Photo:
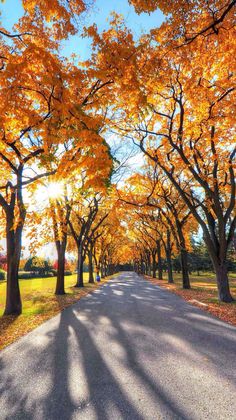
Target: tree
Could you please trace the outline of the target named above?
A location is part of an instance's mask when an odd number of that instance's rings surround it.
[[[24,1],[24,6],[26,11],[25,15],[16,26],[17,33],[10,34],[6,30],[1,31],[2,56],[1,77],[1,122],[0,127],[1,137],[0,144],[1,184],[0,204],[5,212],[8,266],[7,295],[5,314],[20,314],[22,309],[18,279],[18,273],[21,250],[22,234],[27,213],[27,206],[24,199],[24,191],[40,179],[50,176],[56,172],[59,164],[60,168],[59,174],[65,173],[67,165],[75,166],[76,157],[82,153],[84,160],[90,160],[89,151],[93,145],[95,150],[99,148],[100,153],[106,153],[107,148],[98,132],[101,126],[102,115],[92,119],[91,107],[91,98],[104,87],[99,80],[89,79],[87,73],[59,56],[58,51],[61,39],[76,31],[73,21],[73,13],[81,13],[85,7],[85,2],[80,1],[66,2],[58,0],[52,4],[48,1],[41,2],[39,7],[35,2]],[[61,159],[61,147],[66,143],[66,152]],[[59,20],[56,25],[53,16],[55,12]],[[50,20],[52,25],[48,27]]]
[[[203,0],[199,1],[195,0],[188,2],[184,0],[178,0],[177,2],[174,0],[167,1],[159,0],[128,0],[134,6],[137,13],[147,12],[149,13],[155,11],[158,7],[167,17],[167,21],[169,25],[162,24],[166,31],[166,35],[169,35],[169,39],[166,38],[166,42],[171,42],[175,45],[185,45],[190,43],[199,37],[206,37],[210,35],[218,36],[219,31],[224,31],[231,27],[234,20],[234,13],[236,4],[236,0],[227,1],[223,0],[217,1],[211,0],[207,2]]]
[[[220,301],[231,302],[232,298],[230,292],[227,271],[227,252],[233,237],[236,223],[235,208],[235,176],[234,165],[236,150],[232,146],[234,139],[232,128],[234,124],[233,98],[235,94],[233,65],[235,61],[233,53],[235,42],[235,31],[233,10],[234,2],[230,2],[231,7],[224,20],[225,30],[221,30],[206,39],[200,35],[181,49],[185,37],[179,33],[180,29],[179,22],[170,20],[158,29],[152,31],[150,35],[142,38],[136,48],[130,33],[120,21],[112,28],[96,38],[95,51],[99,51],[95,66],[101,71],[113,72],[117,114],[115,119],[113,114],[110,125],[119,135],[132,140],[139,146],[143,153],[153,161],[171,182],[203,231],[205,240],[215,271]],[[192,15],[197,29],[201,32],[199,15],[191,8],[185,27],[190,26]],[[111,49],[117,58],[115,67],[112,58]],[[128,84],[132,78],[132,86],[128,96]],[[214,12],[213,2],[207,3],[208,12],[212,4]],[[171,31],[175,34],[168,44]],[[103,47],[106,38],[106,49]],[[177,8],[175,15],[177,20]],[[187,183],[189,188],[185,189]]]
[[[159,278],[162,278],[161,247],[163,248],[167,263],[168,277],[169,283],[173,282],[171,255],[173,251],[174,242],[180,255],[182,271],[183,288],[190,288],[190,283],[188,269],[188,251],[190,248],[190,233],[196,232],[197,227],[190,213],[188,208],[167,178],[160,173],[157,168],[154,168],[151,162],[142,168],[142,174],[136,174],[127,180],[125,191],[119,192],[120,199],[126,203],[138,209],[132,214],[137,214],[139,218],[138,236],[146,235],[145,241],[148,247],[151,247],[151,253],[156,252],[158,256],[158,264]],[[151,238],[155,243],[154,251],[152,249]],[[187,190],[188,185],[184,186]],[[136,219],[132,218],[132,222]]]
[[[65,191],[63,198],[62,197],[64,206],[62,206],[58,198],[54,202],[50,199],[50,211],[53,224],[53,228],[54,238],[55,243],[57,252],[57,278],[55,294],[60,295],[65,294],[65,288],[64,279],[66,258],[65,257],[67,242],[68,229],[70,214],[71,209],[68,203],[68,199]]]

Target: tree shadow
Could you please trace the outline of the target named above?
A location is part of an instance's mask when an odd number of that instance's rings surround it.
[[[118,419],[143,420],[151,418],[186,419],[195,418],[182,401],[178,401],[172,386],[166,387],[162,382],[162,370],[154,375],[152,369],[168,363],[169,357],[174,355],[180,363],[184,360],[200,369],[195,353],[211,360],[213,370],[220,372],[228,380],[233,380],[231,361],[235,351],[236,329],[184,302],[180,298],[130,274],[125,281],[119,278],[108,283],[83,299],[8,348],[0,353],[0,418],[5,420],[26,419],[63,419],[67,420],[80,418],[101,420]],[[229,360],[229,368],[226,372],[222,362],[222,355]],[[148,405],[145,399],[152,402],[152,411],[148,412]],[[142,393],[144,400],[138,400]],[[179,387],[183,386],[180,380]],[[181,347],[182,343],[187,347]]]

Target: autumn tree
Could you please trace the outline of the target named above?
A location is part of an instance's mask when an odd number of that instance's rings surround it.
[[[192,42],[199,37],[206,37],[212,35],[218,35],[219,31],[224,31],[232,27],[235,17],[235,11],[236,1],[234,0],[227,1],[223,0],[213,1],[215,0],[206,1],[202,0],[200,1],[194,0],[190,2],[186,2],[185,0],[171,0],[167,1],[159,0],[128,0],[134,7],[137,13],[145,12],[150,13],[154,11],[158,8],[163,12],[166,17],[167,25],[166,22],[162,25],[165,30],[165,41],[169,43],[171,42],[175,45],[181,46]]]
[[[126,186],[125,191],[118,191],[120,200],[128,205],[132,215],[131,224],[137,219],[139,224],[136,228],[143,239],[148,245],[146,248],[151,248],[152,259],[154,263],[153,270],[155,274],[155,252],[157,255],[158,278],[162,278],[162,267],[161,248],[163,248],[167,264],[168,278],[169,283],[173,282],[172,265],[171,257],[173,249],[173,244],[180,255],[182,272],[183,288],[190,288],[189,272],[188,267],[188,252],[190,248],[190,233],[197,232],[197,226],[188,208],[174,188],[166,176],[161,175],[157,168],[152,169],[153,165],[150,164],[143,168],[142,174],[135,174],[126,181]],[[156,246],[152,249],[152,240]],[[186,184],[185,189],[189,188]]]
[[[207,25],[211,17],[211,28],[206,31],[207,37],[202,33],[202,21],[195,8],[195,1],[185,7],[181,1],[185,18],[183,34],[178,18],[177,9],[173,9],[174,18],[168,20],[149,34],[141,38],[140,43],[136,46],[131,33],[118,18],[110,29],[99,35],[94,33],[97,71],[107,75],[112,73],[114,81],[114,97],[116,101],[117,117],[108,122],[114,130],[126,139],[131,139],[159,168],[171,182],[195,219],[201,227],[216,274],[219,297],[221,301],[229,302],[233,300],[230,292],[227,271],[227,252],[233,237],[236,223],[235,208],[235,179],[234,164],[236,151],[234,147],[234,107],[235,83],[234,76],[235,56],[234,51],[235,47],[234,2],[225,3],[201,2],[199,9],[205,13]],[[194,39],[183,46],[192,24],[194,28]],[[221,13],[225,15],[223,20],[219,17]],[[114,66],[113,57],[117,58]],[[146,3],[140,2],[141,6]]]
[[[93,119],[90,107],[92,98],[103,86],[100,81],[89,78],[86,72],[59,56],[58,51],[61,39],[76,31],[74,17],[82,12],[85,8],[85,2],[79,1],[71,1],[65,2],[59,0],[55,2],[44,1],[39,5],[33,2],[24,1],[25,14],[15,27],[13,34],[1,29],[1,44],[2,48],[1,65],[1,130],[0,153],[2,180],[1,185],[0,204],[5,212],[6,220],[6,230],[8,267],[7,296],[5,314],[21,314],[21,303],[18,279],[18,272],[21,249],[22,233],[26,217],[27,210],[23,190],[38,180],[55,173],[58,168],[58,163],[65,171],[65,163],[72,163],[83,149],[84,156],[88,153],[86,147],[101,145],[101,153],[105,153],[102,146],[103,140],[98,134],[98,128],[101,124],[101,116],[97,119]],[[60,162],[60,147],[67,142],[67,153]]]

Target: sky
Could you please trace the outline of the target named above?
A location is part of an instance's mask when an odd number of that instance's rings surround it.
[[[83,27],[87,27],[96,22],[99,32],[109,27],[109,17],[113,11],[122,15],[128,28],[132,30],[135,39],[138,39],[143,33],[147,33],[151,29],[160,26],[164,19],[164,15],[158,10],[153,13],[137,15],[134,10],[133,6],[129,5],[128,0],[118,0],[114,1],[108,0],[95,0],[94,4],[86,14],[82,16],[79,22],[79,33],[63,42],[63,47],[60,54],[68,57],[73,53],[79,56],[81,61],[89,58],[91,51],[91,41],[86,38],[82,38]],[[0,0],[0,14],[1,26],[12,32],[13,26],[23,14],[22,4],[21,0],[6,0],[2,3]],[[126,167],[125,171],[129,176],[131,171],[140,167],[143,163],[143,156],[138,149],[128,151],[125,145],[120,154],[126,156],[128,152],[130,157],[128,161],[125,160]],[[55,251],[53,246],[44,248],[41,252],[41,256],[45,257],[45,253],[50,258],[55,258]],[[27,250],[27,240],[24,234],[23,242]],[[1,244],[5,249],[5,241],[0,241],[0,248]],[[24,253],[28,256],[28,252]],[[120,156],[122,161],[122,156]]]
[[[138,39],[140,35],[160,25],[164,19],[164,15],[158,10],[150,14],[142,13],[141,15],[137,15],[134,10],[133,6],[129,5],[128,0],[118,0],[114,1],[108,0],[95,0],[95,3],[87,13],[83,15],[79,23],[80,29],[79,33],[81,33],[84,26],[91,26],[94,22],[97,24],[99,32],[109,27],[109,17],[112,11],[123,15],[126,24],[133,32],[135,39]],[[1,18],[2,24],[6,29],[11,30],[13,26],[22,15],[23,11],[21,0],[5,0],[4,3],[0,3]],[[71,37],[63,43],[63,55],[68,56],[73,53],[79,54],[81,60],[87,59],[90,54],[90,39],[82,39],[80,35],[78,35]]]

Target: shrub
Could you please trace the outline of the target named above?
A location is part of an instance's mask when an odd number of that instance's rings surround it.
[[[6,280],[6,272],[4,270],[0,269],[0,280]]]
[[[18,279],[30,279],[34,277],[35,277],[35,273],[22,271],[18,273]]]
[[[68,270],[69,271],[65,271],[64,275],[65,273],[65,276],[69,276],[73,274],[72,272]]]
[[[51,272],[52,267],[50,266],[49,261],[43,259],[36,256],[29,258],[26,263],[24,268],[28,273],[28,271],[37,273],[41,276],[47,273],[47,274]]]
[[[52,272],[53,276],[57,276],[57,270],[55,269],[51,269],[50,272],[51,274]]]
[[[54,277],[54,274],[52,272],[48,273],[41,273],[29,272],[25,272],[21,271],[23,272],[19,272],[18,277],[18,279],[30,279],[45,278]]]

